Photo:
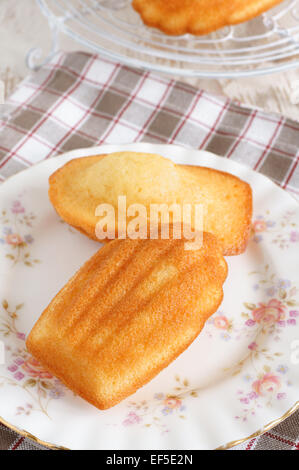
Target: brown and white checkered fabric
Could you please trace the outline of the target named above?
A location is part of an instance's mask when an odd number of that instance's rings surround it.
[[[86,52],[68,53],[59,53],[49,63],[23,82],[0,110],[0,180],[4,181],[8,177],[35,163],[70,150],[107,143],[127,143],[131,142],[174,143],[207,150],[247,165],[264,174],[299,199],[299,123],[281,116],[243,107],[231,101],[194,88],[187,84],[168,79],[150,72],[131,68]],[[239,447],[246,449],[298,449],[299,431],[299,411],[272,431]],[[38,448],[34,444],[0,426],[0,449]]]

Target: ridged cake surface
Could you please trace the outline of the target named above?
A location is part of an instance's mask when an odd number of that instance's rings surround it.
[[[227,266],[216,238],[212,234],[204,233],[202,247],[197,250],[185,250],[185,240],[116,240],[104,246],[76,273],[51,302],[35,325],[27,340],[28,350],[50,371],[64,382],[69,388],[100,409],[109,408],[128,396],[151,379],[188,347],[201,331],[207,319],[215,312],[222,300],[222,287],[227,274]]]

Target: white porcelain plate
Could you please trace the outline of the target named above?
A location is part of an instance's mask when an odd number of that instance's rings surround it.
[[[298,264],[299,240],[299,205],[292,197],[263,176],[239,164],[203,151],[192,150],[170,145],[130,144],[77,150],[43,162],[7,180],[0,188],[0,418],[11,427],[52,446],[81,449],[212,449],[221,446],[229,447],[263,429],[268,429],[298,406],[299,366],[299,287]],[[251,184],[254,197],[253,233],[246,253],[240,256],[227,258],[230,273],[224,287],[224,300],[219,309],[208,322],[197,340],[176,360],[153,380],[132,396],[110,410],[100,411],[76,396],[42,368],[26,351],[25,339],[37,319],[52,298],[74,273],[100,246],[61,221],[48,200],[48,178],[51,173],[74,157],[128,150],[162,154],[178,163],[208,166],[237,175]]]

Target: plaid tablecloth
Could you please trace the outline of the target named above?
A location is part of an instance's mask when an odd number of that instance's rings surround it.
[[[145,71],[133,69],[87,53],[78,52],[68,54],[60,53],[47,65],[24,81],[1,109],[0,122],[0,177],[1,181],[33,164],[72,149],[87,147],[105,143],[123,143],[143,141],[155,143],[174,143],[207,150],[245,164],[264,174],[299,199],[299,124],[281,116],[247,108],[233,102],[194,88],[186,84]],[[299,449],[299,411],[271,431],[238,447],[240,449]],[[0,425],[0,449],[41,449],[37,445]]]

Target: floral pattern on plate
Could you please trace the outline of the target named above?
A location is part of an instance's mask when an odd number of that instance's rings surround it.
[[[238,325],[221,311],[212,316],[208,323],[207,333],[210,338],[214,337],[213,333],[219,330],[220,338],[225,341],[251,339],[248,345],[248,351],[244,358],[231,368],[224,369],[225,372],[230,372],[234,377],[242,373],[245,365],[251,372],[242,376],[242,380],[248,384],[246,388],[238,388],[236,393],[238,400],[243,407],[239,414],[235,418],[245,421],[254,416],[258,413],[258,409],[264,406],[272,406],[274,400],[282,400],[286,398],[288,389],[292,384],[288,377],[288,367],[281,362],[282,352],[272,347],[280,342],[284,328],[294,327],[298,324],[299,310],[294,309],[299,305],[297,294],[299,290],[289,279],[279,279],[275,273],[271,273],[269,265],[265,265],[262,270],[249,273],[249,278],[258,276],[256,283],[252,286],[254,291],[261,291],[262,296],[269,299],[264,302],[254,303],[244,302],[245,312],[241,312],[242,323]],[[265,338],[271,336],[274,341],[271,349],[263,345]]]
[[[31,256],[30,247],[34,241],[32,234],[32,230],[36,217],[33,212],[27,212],[21,201],[17,199],[13,201],[8,209],[3,209],[0,214],[0,244],[5,245],[7,250],[5,256],[12,261],[12,266],[18,263],[22,263],[28,267],[32,267],[40,262],[40,260]]]
[[[33,411],[38,411],[43,413],[49,417],[48,410],[49,403],[54,399],[59,399],[65,395],[65,388],[60,381],[42,367],[37,360],[28,353],[25,343],[26,338],[24,333],[19,330],[17,324],[19,313],[23,309],[23,304],[18,304],[15,308],[11,308],[7,300],[2,300],[2,310],[0,313],[0,333],[4,339],[13,336],[13,341],[6,342],[5,352],[6,360],[6,372],[10,375],[6,376],[0,376],[0,387],[5,384],[23,389],[28,396],[29,401],[22,405],[17,406],[16,415],[24,414],[29,415]]]
[[[299,243],[299,232],[297,223],[295,219],[295,211],[288,211],[278,220],[273,220],[270,216],[270,211],[267,211],[265,215],[259,215],[253,220],[252,229],[252,238],[255,243],[259,243],[263,241],[266,235],[270,235],[271,239],[271,243],[276,244],[279,248],[284,249],[288,248],[290,244]]]
[[[186,406],[185,402],[187,397],[198,398],[198,390],[195,388],[191,388],[187,379],[181,379],[178,375],[175,377],[176,385],[171,393],[167,394],[161,392],[159,393],[155,393],[153,399],[149,401],[143,400],[139,402],[131,401],[128,404],[129,411],[122,423],[125,426],[140,425],[146,427],[156,426],[162,433],[169,433],[170,429],[165,422],[165,418],[169,416],[175,416],[181,419],[186,419]]]
[[[251,355],[250,358],[252,362],[253,374],[245,374],[242,378],[247,385],[242,389],[239,388],[236,393],[239,402],[241,407],[240,414],[235,416],[235,419],[240,419],[246,422],[250,417],[254,417],[260,409],[266,406],[270,408],[275,400],[283,400],[287,398],[287,393],[288,389],[292,384],[286,377],[289,368],[283,364],[276,366],[275,370],[265,364],[261,369],[261,364],[255,364],[254,357],[258,358],[260,353],[265,358],[272,360],[272,356],[267,356],[264,350],[260,351],[256,348],[255,350],[257,355]]]

